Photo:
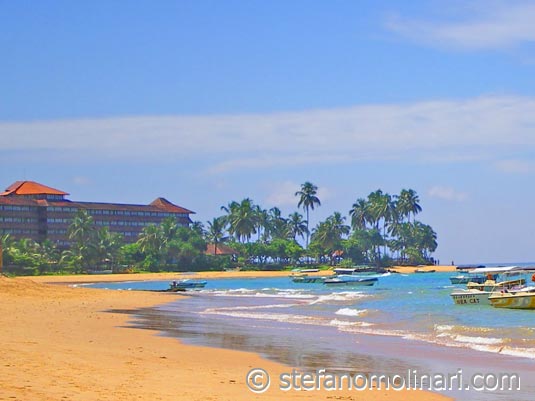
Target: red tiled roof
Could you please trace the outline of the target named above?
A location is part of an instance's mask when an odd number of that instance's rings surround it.
[[[211,255],[237,255],[239,252],[232,248],[224,244],[218,244],[217,247],[217,254],[215,244],[208,244],[205,253]]]
[[[33,181],[17,181],[11,185],[2,193],[0,193],[0,196],[5,196],[13,194],[18,195],[36,195],[40,194],[55,195],[68,195],[68,193],[55,189]]]
[[[138,211],[175,213],[180,214],[194,214],[194,212],[174,204],[163,198],[158,198],[148,205],[93,202],[76,202],[65,199],[61,200],[39,200],[15,196],[18,195],[35,195],[40,194],[63,195],[69,195],[66,193],[32,181],[17,181],[0,194],[0,204],[11,205],[46,206],[73,207],[87,209]],[[6,196],[8,195],[16,195],[14,196]]]
[[[176,205],[170,202],[167,199],[160,197],[151,202],[150,205],[155,207],[163,211],[174,213],[179,213],[194,214],[195,212],[189,210],[182,207]]]

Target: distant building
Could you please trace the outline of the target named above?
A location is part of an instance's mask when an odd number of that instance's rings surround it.
[[[108,227],[111,232],[123,234],[125,242],[135,242],[144,227],[152,224],[157,225],[167,218],[172,217],[182,226],[187,226],[192,223],[189,215],[195,213],[174,204],[163,198],[158,198],[148,205],[89,202],[79,202],[71,201],[65,198],[68,193],[31,181],[17,181],[0,194],[0,235],[9,234],[15,239],[28,238],[41,242],[46,239],[63,246],[68,245],[67,230],[78,210],[86,210],[93,218],[96,228]]]
[[[212,255],[229,255],[234,257],[238,255],[239,253],[238,251],[224,244],[220,243],[216,245],[214,244],[207,244],[207,248],[205,252],[205,254]]]

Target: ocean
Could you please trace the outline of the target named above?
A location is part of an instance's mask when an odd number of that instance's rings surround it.
[[[468,391],[456,389],[444,393],[460,400],[532,400],[535,392],[535,383],[532,379],[535,373],[535,311],[498,309],[483,305],[455,305],[449,295],[457,286],[450,285],[450,273],[409,274],[382,274],[375,286],[350,288],[328,287],[322,284],[295,284],[288,277],[224,279],[209,280],[204,289],[187,292],[189,297],[154,308],[136,311],[135,326],[160,330],[163,335],[178,337],[185,343],[255,352],[267,358],[305,370],[322,369],[359,373],[401,374],[411,369],[426,374],[447,374],[462,371],[467,378],[474,374],[518,374],[521,379],[521,391]],[[167,288],[169,282],[147,282],[99,283],[91,287],[127,290],[154,290]]]

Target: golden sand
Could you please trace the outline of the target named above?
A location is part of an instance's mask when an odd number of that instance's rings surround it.
[[[297,400],[427,400],[447,399],[439,395],[419,391],[401,392],[374,391],[345,393],[341,392],[283,392],[274,388],[259,396],[247,390],[245,376],[251,367],[261,367],[273,374],[288,371],[288,367],[265,360],[257,354],[186,345],[175,339],[158,336],[155,331],[127,328],[129,315],[106,312],[111,309],[128,310],[160,304],[179,298],[177,294],[92,289],[43,284],[35,281],[67,282],[66,277],[21,279],[0,278],[0,325],[0,400],[40,401],[59,400],[101,401],[106,400],[130,401],[135,400],[203,401]],[[84,277],[68,278],[71,282],[96,281],[96,276]],[[172,273],[150,277],[161,279],[173,278]]]

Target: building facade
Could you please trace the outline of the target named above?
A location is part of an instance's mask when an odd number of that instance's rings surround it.
[[[145,226],[152,225],[158,225],[164,220],[171,217],[180,225],[187,226],[192,223],[190,216],[193,212],[180,206],[176,205],[161,197],[146,205],[71,201],[65,198],[68,193],[31,181],[17,181],[0,194],[0,235],[8,234],[15,239],[30,238],[38,242],[49,240],[61,246],[69,245],[67,230],[78,210],[85,210],[93,219],[95,228],[108,227],[110,232],[118,233],[122,235],[127,243],[135,242]]]

